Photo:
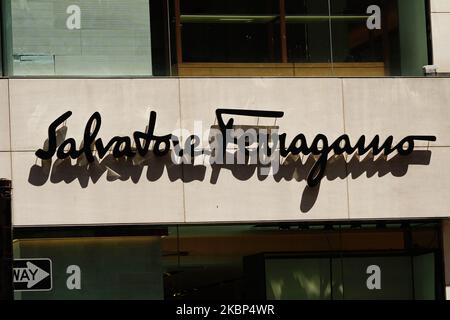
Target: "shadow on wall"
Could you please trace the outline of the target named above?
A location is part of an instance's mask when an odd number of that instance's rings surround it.
[[[157,157],[151,151],[146,158],[136,157],[132,159],[123,158],[117,159],[110,155],[102,159],[89,164],[81,159],[74,163],[69,159],[42,161],[42,165],[35,164],[30,169],[28,181],[35,186],[42,186],[49,181],[54,184],[64,182],[68,184],[77,180],[82,188],[87,188],[91,180],[95,185],[106,172],[106,181],[126,181],[130,180],[134,183],[138,183],[144,177],[150,182],[154,182],[161,178],[166,170],[169,180],[173,182],[179,180],[186,183],[208,179],[210,184],[218,184],[221,170],[228,170],[237,180],[246,181],[256,175],[259,181],[273,179],[277,182],[286,181],[306,181],[308,175],[316,160],[314,156],[305,157],[293,156],[288,156],[280,166],[279,171],[273,176],[261,175],[261,166],[248,164],[222,165],[211,165],[212,171],[208,178],[206,165],[174,164],[170,156]],[[410,156],[401,156],[397,155],[390,159],[380,156],[375,159],[372,153],[367,154],[364,158],[354,155],[349,159],[345,156],[333,156],[329,159],[324,178],[330,181],[349,178],[356,179],[364,175],[369,178],[374,177],[382,177],[389,174],[395,177],[401,177],[406,175],[410,165],[429,165],[431,157],[431,151],[421,150],[413,152]],[[312,209],[317,200],[321,184],[313,188],[306,186],[301,196],[299,207],[301,212],[306,213]]]

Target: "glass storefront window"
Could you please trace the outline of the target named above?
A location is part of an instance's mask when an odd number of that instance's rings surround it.
[[[405,239],[405,229],[394,226],[380,226],[374,225],[325,228],[319,225],[300,229],[296,226],[243,225],[211,226],[182,226],[169,228],[168,236],[161,241],[163,257],[165,299],[255,299],[310,300],[375,299],[435,299],[440,289],[441,273],[436,262],[439,258],[436,249],[440,245],[432,240],[436,237],[436,230],[421,225],[413,229],[421,233],[420,237],[413,235],[412,244],[415,250],[409,251]],[[428,239],[428,244],[417,242]]]
[[[14,280],[16,288],[15,299],[156,299],[177,300],[181,299],[220,300],[243,299],[308,300],[376,299],[439,299],[443,297],[443,276],[439,224],[431,222],[414,225],[377,224],[359,225],[286,224],[230,225],[193,225],[141,227],[125,226],[120,227],[56,228],[14,230]],[[40,260],[51,261],[51,268]]]
[[[339,258],[332,259],[332,271],[334,282],[333,293],[334,299],[357,300],[409,300],[414,299],[412,274],[414,266],[410,255],[398,256],[349,257]]]
[[[413,299],[424,300],[435,300],[435,257],[433,253],[415,255],[395,254],[390,256],[373,254],[350,257],[346,256],[325,258],[279,257],[266,257],[265,262],[266,289],[267,299],[284,300],[294,299],[305,300],[409,300]]]
[[[76,238],[68,237],[53,239],[29,239],[14,241],[14,259],[31,259],[29,263],[34,264],[34,259],[49,259],[51,263],[50,275],[43,274],[41,282],[51,277],[50,290],[24,290],[15,292],[15,300],[54,300],[91,299],[95,300],[112,299],[141,299],[154,300],[163,298],[163,289],[161,264],[160,237],[97,237]],[[23,281],[27,280],[26,274],[22,275],[19,268],[15,270],[15,281]],[[39,276],[35,281],[40,281]]]
[[[152,46],[150,34],[150,9],[148,0],[134,0],[130,1],[114,0],[6,0],[4,4],[3,13],[5,41],[6,46],[5,51],[7,59],[7,74],[18,76],[42,75],[59,76],[119,76],[123,75],[144,76],[152,76]]]
[[[266,293],[267,300],[331,300],[331,276],[329,259],[320,258],[316,259],[307,258],[303,259],[265,259]]]

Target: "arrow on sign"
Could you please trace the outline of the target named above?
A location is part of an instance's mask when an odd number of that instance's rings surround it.
[[[14,268],[13,275],[14,283],[27,283],[27,288],[32,288],[38,283],[46,278],[51,275],[49,273],[30,262],[26,263],[27,268]]]

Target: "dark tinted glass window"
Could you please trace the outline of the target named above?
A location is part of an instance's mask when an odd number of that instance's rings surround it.
[[[279,36],[278,5],[278,1],[271,0],[259,1],[216,1],[193,0],[195,1],[180,1],[180,18],[182,25],[182,53],[183,62],[270,62],[278,60]]]

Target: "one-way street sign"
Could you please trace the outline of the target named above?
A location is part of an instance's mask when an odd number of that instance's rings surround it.
[[[20,259],[14,260],[13,275],[14,291],[48,291],[52,290],[52,263],[50,259],[34,258],[32,259]]]

